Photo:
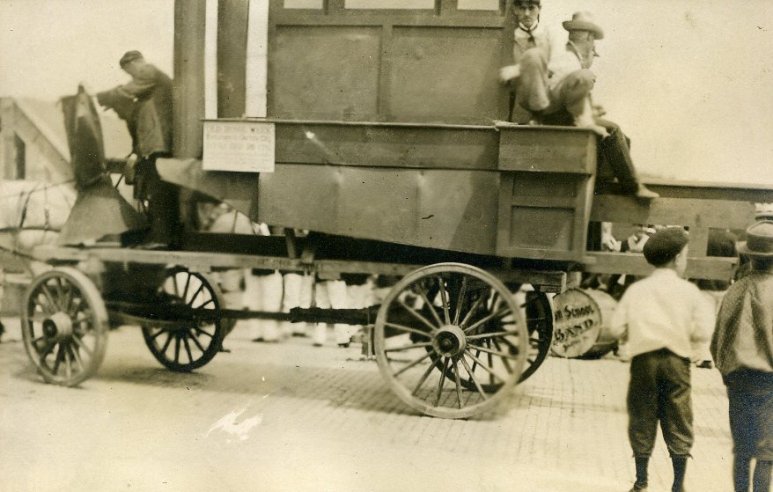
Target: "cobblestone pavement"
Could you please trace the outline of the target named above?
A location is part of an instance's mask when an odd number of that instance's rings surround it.
[[[225,343],[232,353],[219,354],[209,365],[192,374],[176,374],[162,369],[145,347],[138,328],[122,327],[110,333],[107,356],[97,375],[74,390],[43,384],[26,357],[16,322],[5,320],[10,327],[0,346],[0,490],[19,491],[81,490],[242,491],[411,491],[416,490],[604,492],[629,490],[634,473],[626,436],[625,394],[628,365],[616,360],[585,361],[550,358],[492,414],[466,420],[445,420],[418,415],[391,393],[373,361],[362,361],[358,344],[343,350],[333,345],[313,348],[309,339],[294,338],[280,344],[254,344],[238,328]],[[693,369],[696,442],[688,469],[687,491],[730,491],[731,447],[724,390],[716,370]],[[652,491],[668,491],[672,468],[660,437],[650,470]]]

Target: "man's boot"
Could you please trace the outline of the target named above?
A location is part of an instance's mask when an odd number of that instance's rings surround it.
[[[631,488],[631,492],[635,492],[646,491],[648,486],[648,467],[649,457],[635,457],[636,475],[636,480],[632,489]]]
[[[684,492],[684,482],[686,469],[687,459],[687,455],[675,455],[671,457],[673,466],[674,478],[672,488],[672,492]]]

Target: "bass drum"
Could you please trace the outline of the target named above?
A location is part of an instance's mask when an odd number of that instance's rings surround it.
[[[590,359],[600,358],[616,347],[617,341],[611,337],[608,327],[617,303],[609,294],[599,290],[571,288],[554,297],[554,333],[551,346],[551,352],[558,357]]]
[[[616,348],[618,343],[617,339],[611,336],[609,328],[613,314],[616,308],[617,302],[612,296],[605,292],[598,290],[588,289],[583,291],[592,298],[598,306],[601,314],[601,328],[595,342],[590,349],[578,358],[585,359],[597,359],[602,357]]]

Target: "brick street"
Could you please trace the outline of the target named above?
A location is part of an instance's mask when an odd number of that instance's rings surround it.
[[[126,326],[110,332],[106,360],[96,375],[75,389],[44,384],[27,358],[16,320],[4,320],[9,327],[0,346],[0,490],[16,491],[215,490],[307,491],[433,491],[437,490],[610,492],[629,490],[635,473],[626,435],[625,395],[628,365],[612,358],[591,361],[550,358],[493,413],[466,420],[446,420],[418,415],[389,391],[374,361],[362,360],[358,343],[344,350],[332,343],[316,349],[308,338],[292,338],[280,344],[254,344],[239,328],[225,341],[230,353],[222,353],[195,374],[176,374],[163,369],[146,349],[138,328]],[[692,369],[696,442],[688,468],[687,491],[730,491],[731,445],[724,388],[717,370]],[[650,467],[650,491],[669,490],[672,468],[660,436]]]

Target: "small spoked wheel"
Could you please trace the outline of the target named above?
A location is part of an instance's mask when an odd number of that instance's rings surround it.
[[[408,275],[395,285],[382,304],[377,317],[374,332],[375,351],[380,371],[398,397],[415,409],[429,415],[446,418],[465,418],[490,408],[516,385],[524,369],[529,348],[528,331],[522,312],[511,293],[499,280],[479,268],[457,263],[442,263],[421,268]]]
[[[516,294],[516,300],[522,309],[525,316],[529,334],[529,349],[526,362],[526,367],[520,378],[519,382],[523,382],[537,371],[546,358],[550,350],[553,332],[553,315],[552,308],[549,298],[544,292],[536,291],[527,291]]]
[[[35,278],[25,292],[22,316],[22,334],[26,352],[46,382],[74,387],[94,374],[104,359],[108,329],[108,315],[101,295],[92,281],[78,270],[68,267],[59,267],[46,272]]]
[[[171,371],[188,372],[201,367],[208,363],[220,350],[226,329],[220,314],[224,306],[222,294],[210,277],[202,273],[189,271],[181,267],[176,267],[167,271],[163,280],[156,294],[160,309],[167,313],[169,319],[160,319],[156,322],[148,321],[142,325],[143,336],[146,344],[156,359]]]

